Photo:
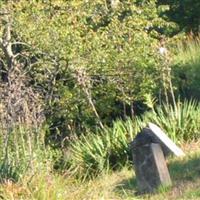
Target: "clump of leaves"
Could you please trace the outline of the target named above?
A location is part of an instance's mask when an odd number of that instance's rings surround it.
[[[155,110],[148,112],[145,113],[141,118],[137,118],[136,122],[136,126],[140,129],[145,126],[148,122],[152,122],[156,124],[162,128],[169,136],[172,140],[179,142],[188,141],[196,139],[200,136],[200,124],[199,126],[200,118],[200,105],[194,100],[189,100],[191,101],[186,101],[182,102],[178,101],[175,107],[171,105],[167,105],[165,104],[161,106],[158,106]]]
[[[44,128],[36,129],[29,127],[21,125],[14,127],[11,131],[7,130],[1,131],[2,135],[1,136],[0,145],[1,149],[0,154],[0,182],[3,182],[7,180],[10,180],[14,182],[17,181],[26,175],[32,175],[39,170],[43,170],[48,171],[52,170],[56,162],[60,157],[59,150],[54,150],[44,144],[44,136],[45,132]],[[4,133],[4,139],[2,136]]]
[[[90,133],[86,135],[83,135],[80,139],[72,141],[69,148],[71,153],[69,159],[70,169],[79,177],[85,178],[88,177],[92,177],[104,171],[107,171],[111,169],[119,169],[125,165],[129,159],[128,160],[129,155],[128,144],[133,138],[135,133],[132,120],[128,119],[125,123],[119,120],[114,123],[112,128],[106,128],[102,131],[97,134]]]

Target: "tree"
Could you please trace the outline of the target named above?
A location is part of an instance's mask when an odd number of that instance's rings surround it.
[[[158,3],[162,5],[169,5],[169,10],[168,10],[165,12],[169,19],[170,20],[176,22],[178,25],[179,23],[179,31],[182,31],[198,33],[199,31],[200,19],[200,15],[199,11],[200,7],[200,2],[197,0],[159,0]]]
[[[114,118],[122,116],[122,112],[126,115],[127,108],[130,108],[133,116],[133,104],[136,100],[145,102],[146,96],[152,96],[158,86],[159,69],[158,40],[160,36],[159,29],[172,26],[160,17],[155,0],[147,1],[113,1],[105,3],[103,0],[85,2],[76,0],[72,1],[57,0],[53,1],[32,1],[19,0],[15,2],[3,3],[6,9],[10,8],[10,13],[9,15],[12,20],[12,37],[17,43],[12,50],[18,54],[17,61],[20,65],[20,71],[27,71],[26,76],[29,81],[29,85],[42,96],[45,103],[46,116],[52,126],[57,130],[60,125],[62,132],[74,132],[87,126],[94,127],[98,125],[103,129],[103,123],[108,123]]]

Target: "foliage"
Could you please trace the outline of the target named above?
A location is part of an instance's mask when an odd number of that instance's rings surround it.
[[[61,133],[61,139],[70,133],[85,131],[85,127],[93,128],[97,125],[103,128],[103,123],[109,124],[112,120],[122,116],[124,117],[134,110],[133,103],[137,101],[146,101],[146,96],[150,95],[154,95],[155,91],[160,85],[161,80],[159,75],[160,67],[160,61],[158,53],[159,41],[161,29],[173,28],[174,24],[162,19],[159,15],[156,4],[156,0],[139,2],[135,0],[119,2],[114,8],[109,2],[103,0],[82,2],[84,1],[27,1],[21,0],[16,2],[7,2],[2,5],[2,9],[9,11],[9,23],[12,23],[12,38],[13,50],[17,56],[15,59],[21,70],[26,74],[28,82],[33,89],[42,96],[44,100],[46,115],[48,122],[51,126],[52,134],[55,135],[58,128]],[[1,31],[3,35],[6,25],[5,16],[2,16],[2,26]],[[3,51],[0,57],[5,58]]]
[[[192,31],[198,33],[199,31],[199,19],[200,15],[198,11],[199,11],[200,7],[200,2],[197,0],[186,0],[182,1],[176,0],[159,0],[158,3],[161,4],[168,5],[170,9],[168,9],[165,13],[168,17],[170,19],[174,21],[178,24],[180,28],[179,31],[184,31],[188,32]]]
[[[75,176],[83,178],[93,177],[106,171],[119,169],[126,165],[130,162],[131,158],[129,146],[134,137],[148,122],[152,122],[160,126],[169,136],[173,140],[177,142],[190,141],[199,138],[200,131],[199,122],[200,105],[194,101],[186,101],[182,103],[178,102],[175,109],[172,105],[164,105],[146,113],[140,117],[137,117],[133,120],[129,119],[126,121],[119,120],[113,123],[113,127],[98,131],[96,134],[90,133],[83,135],[79,138],[75,138],[71,141],[66,153],[63,158],[65,163],[61,163],[61,152],[53,150],[44,145],[44,132],[41,130],[32,130],[22,126],[18,127],[8,134],[9,136],[8,140],[5,144],[5,138],[1,140],[1,146],[2,150],[1,155],[1,166],[0,175],[1,181],[6,179],[17,180],[21,178],[26,174],[34,174],[38,169],[46,171],[52,170],[60,162],[60,168],[67,167]]]
[[[117,121],[113,124],[113,128],[107,128],[99,133],[95,134],[90,133],[85,136],[84,135],[79,139],[71,142],[69,148],[70,154],[69,158],[67,158],[70,169],[76,176],[84,178],[95,176],[105,171],[112,169],[118,169],[122,167],[126,164],[129,159],[129,149],[128,144],[133,138],[135,133],[132,121],[128,120],[124,123],[121,121]]]
[[[38,130],[25,126],[20,125],[7,132],[7,134],[5,130],[1,130],[2,135],[4,135],[4,139],[1,135],[1,140],[0,144],[1,148],[0,157],[0,182],[3,182],[7,180],[13,181],[17,181],[22,178],[27,174],[31,175],[35,174],[39,170],[50,171],[54,166],[54,165],[59,158],[59,151],[52,150],[48,147],[45,147],[44,140],[44,136],[45,130],[40,129]]]
[[[199,142],[188,144],[188,147],[183,149],[183,151],[187,152],[186,156],[182,158],[173,157],[168,160],[168,164],[171,177],[173,180],[172,188],[161,188],[158,193],[147,195],[136,195],[137,190],[137,186],[134,171],[125,167],[122,170],[103,175],[93,180],[88,180],[83,182],[72,177],[61,174],[39,171],[32,177],[25,177],[17,183],[15,183],[8,181],[0,185],[0,194],[2,199],[7,199],[11,200],[20,199],[24,199],[37,200],[35,199],[47,200],[51,199],[60,200],[68,199],[72,200],[89,199],[109,199],[130,200],[134,199],[147,200],[159,200],[166,199],[164,200],[177,199],[199,199],[199,179],[200,181],[199,166],[200,162],[199,158],[200,154],[199,149]]]
[[[164,105],[156,107],[156,109],[152,111],[148,112],[145,113],[141,118],[137,118],[136,123],[139,128],[143,127],[149,122],[155,123],[156,124],[164,130],[172,140],[176,142],[191,141],[199,138],[200,134],[199,118],[200,108],[200,104],[193,100],[189,100],[191,101],[186,101],[182,102],[178,101],[175,108],[171,105]]]
[[[180,95],[184,98],[184,97],[189,98],[191,97],[199,99],[199,95],[200,89],[199,84],[200,78],[199,74],[200,74],[199,68],[200,70],[200,41],[199,37],[194,38],[188,38],[186,41],[179,43],[175,57],[174,55],[173,63],[174,67],[173,68],[176,78],[176,84],[179,90]]]

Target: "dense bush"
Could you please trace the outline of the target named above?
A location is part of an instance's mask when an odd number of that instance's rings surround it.
[[[12,26],[12,31],[8,34],[10,38],[9,40],[14,61],[10,63],[11,58],[7,57],[5,51],[0,51],[0,58],[6,61],[1,63],[3,69],[2,80],[5,83],[9,77],[11,83],[15,80],[11,71],[19,77],[23,75],[26,77],[24,87],[31,87],[35,93],[33,94],[41,95],[45,109],[45,113],[53,135],[56,135],[62,139],[67,135],[77,132],[81,133],[88,127],[94,130],[97,125],[103,128],[103,123],[107,124],[111,124],[113,119],[120,117],[126,117],[126,115],[134,115],[134,108],[133,103],[137,101],[145,102],[147,95],[154,95],[155,91],[162,83],[160,76],[161,67],[158,49],[160,44],[160,40],[162,33],[161,29],[173,29],[176,25],[160,17],[157,7],[156,0],[146,1],[118,1],[117,5],[113,7],[112,2],[102,0],[85,2],[81,1],[66,1],[62,0],[58,1],[29,1],[22,0],[13,2],[2,2],[2,9],[10,11],[8,16],[2,16],[1,21],[0,36],[4,41],[8,32],[7,27]],[[7,84],[4,89],[7,96],[9,89]],[[9,68],[15,69],[16,71],[9,70]],[[12,66],[7,66],[9,62]]]
[[[200,31],[199,28],[199,21],[200,13],[199,15],[200,4],[198,0],[187,0],[183,1],[175,0],[158,0],[158,3],[161,4],[169,6],[169,8],[165,13],[169,18],[170,19],[176,22],[179,26],[179,31],[184,31],[188,32],[192,31],[197,33]]]

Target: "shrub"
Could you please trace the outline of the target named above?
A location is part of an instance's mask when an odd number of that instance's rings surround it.
[[[125,165],[129,159],[128,150],[128,143],[133,139],[135,132],[132,120],[128,119],[125,123],[119,120],[113,123],[113,128],[107,128],[100,132],[96,134],[91,133],[84,135],[79,139],[72,141],[69,148],[71,153],[70,152],[70,157],[68,161],[70,168],[77,176],[85,178],[86,177],[90,177],[109,169],[118,169]]]

